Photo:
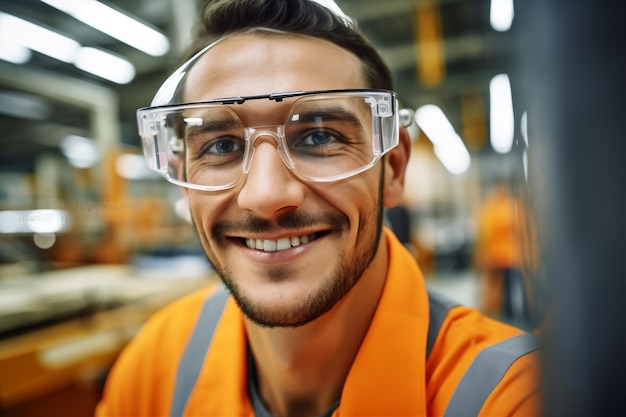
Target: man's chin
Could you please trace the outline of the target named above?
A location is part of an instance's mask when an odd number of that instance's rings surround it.
[[[331,309],[336,304],[329,300],[323,304],[313,305],[307,299],[301,303],[295,303],[291,300],[285,303],[268,301],[267,300],[255,302],[247,298],[238,296],[233,294],[236,301],[246,318],[255,325],[265,328],[294,328],[303,326],[317,319]]]
[[[226,285],[230,290],[236,302],[247,319],[258,326],[268,328],[293,328],[303,326],[317,319],[332,309],[345,295],[349,290],[351,286],[341,277],[331,274],[327,279],[325,284],[316,288],[296,289],[285,282],[276,282],[269,284],[263,289],[243,289],[225,280]],[[268,286],[274,287],[268,290]],[[266,289],[268,293],[263,294]]]

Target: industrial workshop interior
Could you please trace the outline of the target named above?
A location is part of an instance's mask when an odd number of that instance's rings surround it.
[[[617,1],[497,0],[335,0],[336,6],[352,17],[392,69],[400,106],[413,110],[414,120],[410,126],[411,148],[403,204],[385,212],[385,220],[417,260],[428,286],[488,315],[539,335],[545,345],[545,416],[626,416],[623,393],[625,339],[623,311],[618,309],[624,299],[624,201],[626,194],[623,109],[624,25],[619,20],[626,8]],[[202,0],[0,0],[0,417],[92,416],[109,370],[119,353],[152,314],[177,298],[219,281],[206,257],[186,213],[180,189],[147,168],[137,130],[136,109],[149,106],[158,87],[180,63]],[[508,275],[494,274],[493,261]]]

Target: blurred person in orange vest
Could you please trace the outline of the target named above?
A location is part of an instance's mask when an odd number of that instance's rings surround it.
[[[97,415],[104,416],[525,416],[539,414],[538,345],[533,336],[428,290],[415,259],[383,223],[383,210],[401,204],[410,143],[406,128],[411,114],[399,108],[389,68],[352,21],[329,0],[215,0],[203,12],[188,59],[159,89],[150,107],[138,110],[139,129],[149,167],[183,190],[200,243],[223,283],[186,296],[157,313],[123,352],[109,375]]]
[[[480,307],[486,314],[523,328],[529,328],[531,323],[527,293],[522,270],[523,252],[522,248],[523,234],[521,227],[523,204],[513,196],[506,183],[500,182],[492,186],[479,212],[476,252],[476,260],[482,279]]]

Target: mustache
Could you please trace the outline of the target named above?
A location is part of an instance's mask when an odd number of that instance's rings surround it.
[[[215,239],[219,242],[225,241],[227,235],[235,235],[239,234],[268,232],[283,228],[296,229],[304,229],[319,226],[330,227],[334,230],[342,232],[349,228],[349,220],[347,216],[342,213],[331,212],[317,213],[311,214],[292,211],[285,213],[274,219],[270,220],[256,216],[250,216],[244,220],[236,221],[218,221],[214,226],[212,231]]]

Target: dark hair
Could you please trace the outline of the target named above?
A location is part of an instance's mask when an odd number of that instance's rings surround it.
[[[266,28],[320,38],[335,44],[355,54],[362,61],[364,78],[368,88],[393,90],[392,72],[376,50],[355,25],[349,25],[331,11],[311,0],[214,0],[208,2],[201,13],[195,29],[192,43],[187,55],[187,59],[209,44],[226,35],[254,28]]]

